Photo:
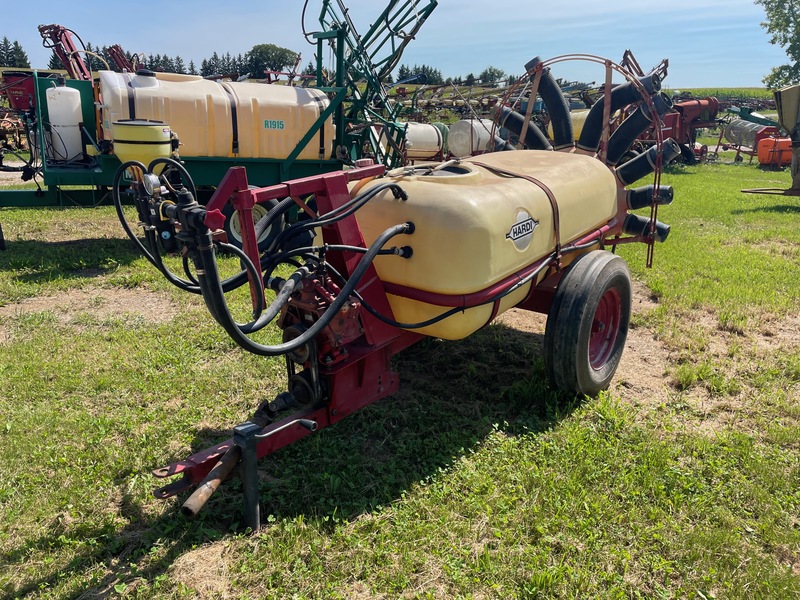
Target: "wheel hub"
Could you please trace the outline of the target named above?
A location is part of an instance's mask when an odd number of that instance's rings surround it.
[[[602,368],[613,354],[621,322],[622,312],[622,300],[618,291],[612,288],[606,291],[600,300],[593,319],[589,345],[589,358],[592,368],[596,370]]]

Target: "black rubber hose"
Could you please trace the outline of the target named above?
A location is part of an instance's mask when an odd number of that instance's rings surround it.
[[[185,177],[185,183],[196,200],[198,197],[196,188],[191,176],[184,166],[177,160],[167,157],[159,157],[149,163],[147,173],[153,173],[156,166],[163,164],[174,168]]]
[[[613,133],[609,140],[606,161],[609,165],[616,166],[638,136],[653,124],[653,117],[647,103],[641,103],[639,107],[628,116]],[[659,117],[672,107],[672,103],[669,97],[662,92],[652,97],[654,107]]]
[[[580,135],[577,146],[581,151],[596,152],[599,146],[603,128],[603,118],[605,107],[605,96],[602,96],[590,109]],[[643,99],[637,88],[630,80],[613,88],[610,97],[610,113],[612,114],[619,109]],[[651,96],[660,90],[660,77],[654,73],[638,80],[647,94]]]
[[[512,144],[507,141],[502,139],[499,135],[495,135],[492,140],[493,144],[494,151],[515,151],[516,147]]]
[[[258,319],[246,325],[239,326],[239,329],[245,334],[257,332],[272,322],[274,318],[278,315],[301,280],[310,273],[308,267],[304,266],[295,271],[285,282],[277,293],[276,297]]]
[[[569,106],[559,86],[553,77],[549,68],[544,68],[540,79],[538,92],[542,99],[550,118],[553,130],[553,149],[557,151],[567,148],[571,148],[575,145],[573,129]],[[530,71],[543,61],[537,56],[525,64],[526,72]],[[531,82],[535,78],[535,74],[531,76]]]
[[[392,238],[398,235],[413,233],[414,227],[412,223],[404,223],[390,228],[379,235],[359,262],[347,282],[322,316],[302,334],[288,342],[273,346],[259,344],[250,340],[236,324],[228,311],[220,284],[213,246],[210,240],[210,235],[206,235],[207,241],[198,245],[195,254],[197,265],[198,278],[204,299],[211,313],[234,341],[245,350],[254,354],[264,356],[279,356],[293,351],[309,342],[321,332],[337,315],[341,308],[351,295],[382,247]]]
[[[370,201],[379,193],[387,189],[391,189],[396,197],[403,200],[407,200],[407,194],[397,183],[383,183],[373,187],[331,211],[314,219],[298,222],[280,232],[267,249],[266,253],[273,253],[282,243],[301,232],[335,223],[353,214],[365,204]]]
[[[260,272],[256,268],[249,256],[241,249],[232,244],[220,243],[220,248],[235,254],[245,266],[245,270],[249,273],[252,279],[257,285],[251,287],[255,289],[256,296],[253,317],[253,321],[249,324],[243,325],[239,325],[240,328],[250,327],[257,322],[262,313],[265,302],[264,290],[260,276]]]
[[[553,147],[547,138],[535,123],[529,120],[526,132],[522,132],[525,119],[524,115],[505,106],[500,106],[492,110],[492,116],[497,119],[499,127],[504,127],[522,140],[526,148],[530,149],[547,150],[553,150]]]
[[[255,224],[256,240],[260,238],[277,217],[281,216],[296,204],[293,199],[290,197],[281,201],[275,206],[261,219]]]
[[[112,200],[120,223],[127,236],[131,239],[143,256],[164,275],[167,280],[178,288],[190,293],[201,294],[199,284],[191,277],[188,281],[178,277],[171,272],[162,261],[160,256],[156,237],[145,232],[150,248],[145,247],[131,229],[124,214],[120,192],[120,185],[124,172],[130,167],[136,167],[141,169],[144,174],[146,167],[138,161],[127,161],[120,166],[115,174],[112,185]],[[223,288],[226,293],[244,285],[247,281],[247,271],[243,270],[238,274],[231,277],[222,282]],[[186,264],[183,268],[186,272]]]
[[[616,173],[620,181],[626,186],[630,185],[639,179],[655,171],[659,153],[659,146],[653,146],[635,158],[624,163],[616,169]],[[681,151],[680,146],[671,137],[663,142],[663,153],[661,159],[661,164],[666,165],[679,155]]]

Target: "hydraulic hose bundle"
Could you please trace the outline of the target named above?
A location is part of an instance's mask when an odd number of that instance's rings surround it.
[[[196,191],[188,173],[177,160],[159,157],[147,167],[133,160],[122,164],[114,178],[113,199],[122,227],[144,256],[174,285],[185,291],[202,295],[210,313],[236,343],[249,352],[264,356],[286,355],[306,345],[328,326],[351,296],[358,297],[357,286],[374,259],[382,253],[408,257],[412,254],[409,247],[384,248],[397,235],[414,233],[413,223],[402,223],[386,230],[366,248],[337,245],[294,247],[291,242],[311,230],[338,222],[350,216],[382,191],[389,189],[400,199],[406,199],[403,190],[393,182],[376,186],[326,214],[288,226],[274,238],[261,258],[259,270],[245,252],[233,245],[212,240],[212,231],[218,217],[196,202]],[[297,337],[278,345],[265,345],[254,342],[248,336],[274,321],[306,278],[319,268],[330,268],[316,254],[332,251],[350,251],[364,255],[322,316]],[[235,322],[224,295],[246,284],[249,280],[256,281],[251,287],[255,292],[253,320],[244,324]],[[121,190],[124,173],[130,169],[134,172],[133,193],[139,219],[144,231],[144,243],[133,232],[124,214]],[[217,263],[217,247],[233,253],[240,259],[244,269],[226,280],[221,277]],[[294,206],[294,200],[287,198],[272,209],[258,224],[257,237]],[[174,253],[183,247],[185,279],[170,271],[161,257],[162,252]],[[284,263],[295,264],[297,268],[287,279],[271,276],[276,267]],[[265,308],[265,287],[271,287],[276,293],[274,300]],[[160,178],[154,174],[165,167]],[[189,260],[194,264],[194,273],[189,267]]]

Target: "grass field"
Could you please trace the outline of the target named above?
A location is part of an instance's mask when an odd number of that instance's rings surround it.
[[[634,322],[623,365],[609,392],[583,401],[559,399],[546,385],[541,357],[542,319],[519,317],[493,325],[460,342],[427,340],[397,357],[402,391],[260,462],[263,528],[256,534],[241,530],[240,483],[227,482],[195,521],[179,513],[181,498],[166,502],[153,500],[150,471],[223,439],[262,400],[284,390],[284,365],[240,352],[211,320],[200,299],[175,291],[131,248],[110,208],[0,210],[8,250],[0,253],[0,442],[0,598],[121,598],[800,598],[800,246],[798,198],[741,194],[741,188],[789,186],[789,173],[721,163],[671,167],[662,179],[676,188],[676,201],[660,210],[660,219],[673,225],[668,241],[656,249],[654,268],[644,269],[644,247],[622,247],[637,281]]]

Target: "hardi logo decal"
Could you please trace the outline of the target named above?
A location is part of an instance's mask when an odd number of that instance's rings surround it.
[[[517,211],[516,221],[509,231],[506,235],[506,239],[512,240],[518,250],[523,251],[530,245],[533,233],[539,222],[532,218],[528,212],[524,210]]]

